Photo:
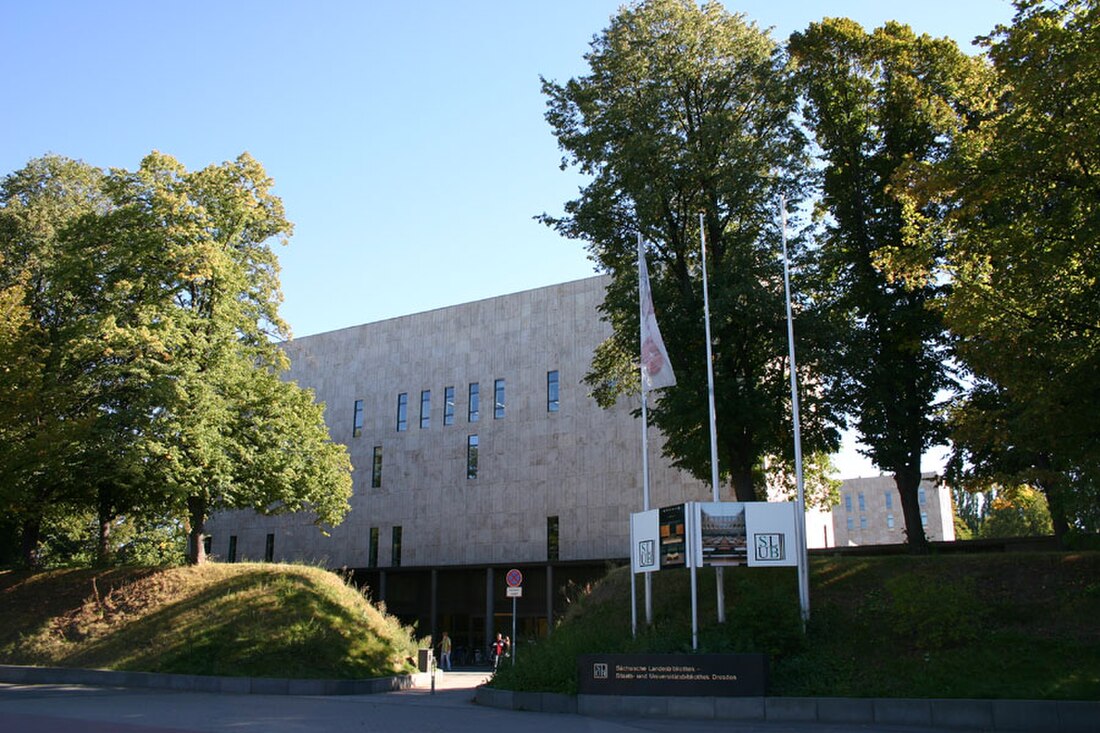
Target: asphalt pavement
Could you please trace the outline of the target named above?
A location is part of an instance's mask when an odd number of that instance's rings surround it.
[[[478,733],[515,731],[519,733],[606,733],[708,731],[752,733],[929,733],[931,729],[866,726],[654,719],[609,719],[503,710],[473,704],[474,688],[488,678],[486,672],[454,672],[438,675],[434,691],[427,685],[407,690],[374,695],[316,696],[220,694],[65,685],[26,685],[0,684],[0,733],[412,733],[417,732]]]

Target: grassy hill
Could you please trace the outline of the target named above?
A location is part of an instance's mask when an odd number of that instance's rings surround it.
[[[415,656],[416,643],[409,629],[368,602],[363,595],[331,573],[312,567],[268,564],[208,564],[198,567],[152,569],[60,570],[40,573],[0,571],[0,663],[239,676],[351,679],[385,676],[413,670],[406,660]]]
[[[820,557],[811,559],[811,619],[803,635],[799,616],[796,573],[793,569],[726,569],[727,624],[717,625],[714,570],[699,570],[700,652],[765,652],[771,655],[769,694],[784,696],[915,697],[1100,700],[1100,553],[1022,553],[1018,554],[869,557]],[[629,577],[626,567],[613,571],[576,601],[549,639],[519,650],[515,666],[505,666],[491,684],[507,689],[576,692],[576,654],[613,651],[662,652],[691,651],[689,578],[686,571],[663,571],[654,578],[654,627],[631,639]],[[639,582],[639,619],[643,617]]]

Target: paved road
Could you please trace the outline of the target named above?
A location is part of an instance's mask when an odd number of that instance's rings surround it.
[[[0,685],[0,733],[432,733],[490,733],[513,731],[517,733],[679,733],[683,731],[722,731],[729,733],[884,733],[896,731],[919,733],[915,730],[876,726],[831,726],[808,724],[735,723],[727,721],[617,720],[499,710],[473,705],[473,688],[485,679],[484,673],[450,673],[439,680],[435,694],[424,688],[378,695],[324,697],[235,695],[53,685]]]

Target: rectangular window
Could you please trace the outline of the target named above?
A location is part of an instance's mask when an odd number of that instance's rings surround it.
[[[556,369],[547,373],[547,412],[557,412],[560,406],[559,397],[559,373]]]
[[[927,500],[926,497],[926,492],[924,487],[920,487],[918,491],[918,500],[920,505],[925,505]]]
[[[494,383],[494,419],[500,419],[505,417],[505,379],[497,379]]]
[[[398,396],[397,419],[396,428],[398,432],[407,430],[407,420],[408,398],[407,393],[400,393]]]
[[[420,429],[426,429],[430,428],[431,394],[430,390],[424,390],[421,392],[420,409]]]
[[[363,426],[363,400],[355,400],[354,405],[353,428],[353,437],[358,437],[361,435]]]
[[[921,512],[921,521],[922,527],[926,527],[927,525],[928,517],[926,512]]]
[[[850,494],[844,494],[844,502],[845,508],[847,512],[852,512],[852,502]]]
[[[559,516],[549,516],[547,519],[547,557],[548,561],[555,561],[559,559]]]
[[[203,539],[204,549],[204,554],[208,556],[212,553],[212,535],[205,535]]]
[[[368,567],[374,568],[378,566],[379,532],[379,527],[371,527],[369,534]]]
[[[895,525],[894,514],[887,514],[887,526],[889,529],[893,529]]]
[[[849,516],[848,518],[847,516],[847,530],[849,531],[853,531],[854,529],[854,521],[853,517]]]
[[[468,417],[468,421],[472,423],[479,421],[479,383],[474,382],[469,384]]]
[[[865,498],[863,493],[858,493],[858,501],[859,509],[862,513],[866,511],[866,505]]]
[[[443,425],[449,426],[454,424],[455,404],[455,388],[452,386],[447,386],[444,392],[444,402]]]
[[[237,559],[237,536],[231,535],[229,539],[229,546],[227,556],[227,561],[230,563],[235,563]]]
[[[867,529],[868,525],[867,517],[861,514],[860,519],[860,529]]]
[[[382,482],[383,451],[382,446],[378,445],[373,447],[372,469],[371,488],[381,488]]]
[[[265,561],[270,562],[274,561],[274,546],[275,536],[272,532],[266,535],[265,557]]]
[[[392,536],[391,541],[392,545],[391,564],[394,567],[399,567],[401,563],[402,535],[402,526],[394,526],[392,529]]]
[[[893,509],[893,500],[891,491],[885,491],[885,499],[886,509]]]
[[[468,436],[467,453],[467,479],[476,479],[478,472],[478,454],[479,442],[478,435],[474,434]]]

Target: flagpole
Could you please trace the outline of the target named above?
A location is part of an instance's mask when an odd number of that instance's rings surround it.
[[[640,365],[642,440],[642,456],[643,464],[642,468],[643,484],[643,511],[649,511],[650,507],[649,475],[648,462],[648,422],[647,395],[645,367],[643,361]],[[647,572],[644,574],[644,604],[646,625],[651,626],[653,622],[652,603],[652,585],[651,574]],[[645,321],[646,317],[644,300],[639,292],[639,336],[640,342],[639,353],[642,354],[645,334]],[[637,235],[639,278],[640,284],[643,273],[642,268],[646,268],[642,236],[640,230]],[[635,551],[632,544],[631,553]]]
[[[796,512],[796,538],[798,557],[798,573],[800,606],[803,625],[809,620],[810,609],[809,603],[808,555],[805,520],[805,499],[800,432],[800,415],[797,382],[792,312],[789,273],[789,263],[787,247],[787,218],[785,197],[781,195],[781,220],[785,291],[789,349],[790,371],[797,493]]]
[[[709,295],[706,260],[705,234],[704,229],[704,214],[699,212],[700,244],[702,259],[702,271],[704,302],[704,312],[708,385],[710,444],[712,491],[712,500],[719,503],[719,473],[717,449],[715,396],[714,389],[713,362],[709,307]],[[723,568],[716,565],[717,617],[719,623],[725,623],[724,582]]]

